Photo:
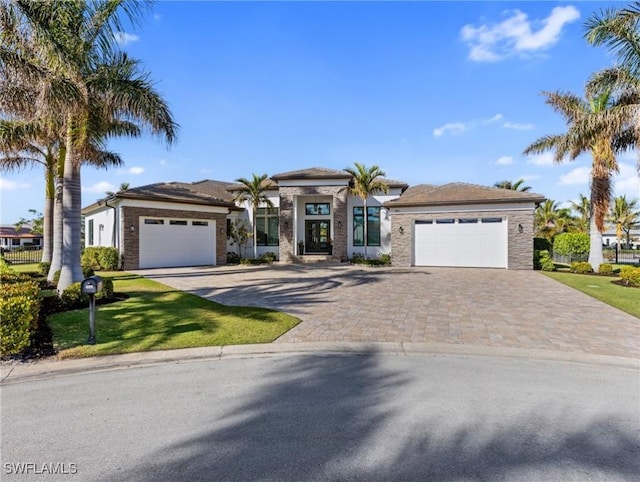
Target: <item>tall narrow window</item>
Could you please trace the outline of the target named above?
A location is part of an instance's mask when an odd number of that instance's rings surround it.
[[[88,222],[88,245],[93,247],[94,243],[94,221],[95,220],[91,219]]]
[[[257,243],[258,246],[278,246],[279,242],[279,208],[258,208],[256,214],[256,221]]]
[[[381,241],[380,228],[380,216],[381,208],[377,206],[375,207],[367,207],[367,246],[380,246]],[[364,207],[353,207],[353,242],[354,246],[364,246]]]

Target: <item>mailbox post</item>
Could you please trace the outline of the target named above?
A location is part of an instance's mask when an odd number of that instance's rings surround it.
[[[89,326],[90,330],[89,338],[87,343],[91,345],[95,344],[95,294],[102,291],[103,285],[102,278],[98,276],[92,276],[85,279],[81,282],[81,292],[90,296]]]

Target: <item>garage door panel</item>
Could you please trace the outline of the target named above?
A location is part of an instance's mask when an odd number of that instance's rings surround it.
[[[186,224],[170,224],[171,219],[162,219],[163,224],[146,224],[144,218],[140,220],[139,257],[140,268],[172,267],[210,265],[215,265],[215,221],[209,219],[206,226],[194,225],[192,221],[186,219]],[[183,223],[185,220],[173,220]]]
[[[484,267],[507,268],[507,222],[462,222],[457,221],[453,224],[416,224],[414,232],[414,264],[418,266]]]

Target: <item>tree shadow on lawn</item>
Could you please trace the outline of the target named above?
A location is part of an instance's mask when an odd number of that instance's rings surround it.
[[[570,425],[563,422],[575,414],[552,418],[547,406],[504,422],[493,420],[457,424],[426,413],[416,419],[398,416],[393,397],[409,382],[405,374],[379,368],[377,354],[363,356],[315,355],[298,357],[264,377],[264,384],[236,408],[221,412],[190,414],[201,420],[204,433],[169,444],[130,467],[124,467],[102,480],[223,480],[227,481],[290,480],[336,481],[342,480],[385,481],[394,480],[447,481],[470,480],[565,480],[568,474],[575,480],[587,478],[587,474],[625,480],[638,480],[640,465],[638,434],[622,420],[612,417],[589,418]],[[420,407],[421,399],[410,402]]]

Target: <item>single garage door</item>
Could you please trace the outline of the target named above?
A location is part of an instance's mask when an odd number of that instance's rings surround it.
[[[139,239],[139,258],[140,268],[174,267],[189,266],[215,265],[216,226],[214,220],[202,220],[163,218],[140,218]]]
[[[507,268],[508,243],[507,232],[507,220],[499,217],[491,217],[479,218],[469,217],[465,218],[437,219],[416,221],[414,235],[414,261],[416,266],[482,267],[499,268]]]

